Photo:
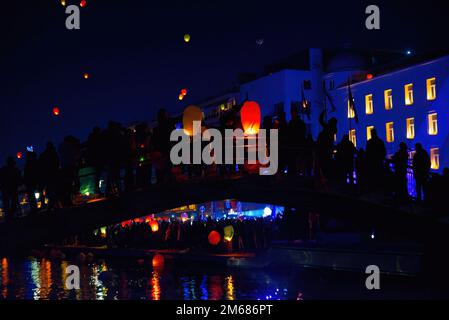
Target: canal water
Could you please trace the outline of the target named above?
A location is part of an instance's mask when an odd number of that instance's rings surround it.
[[[247,270],[222,267],[216,268],[208,268],[192,265],[187,266],[173,265],[168,261],[154,268],[152,260],[128,259],[95,260],[91,263],[73,263],[80,267],[81,281],[79,290],[66,290],[65,285],[67,277],[66,269],[72,262],[29,257],[30,258],[1,258],[0,279],[0,299],[57,300],[227,300],[303,300],[330,299],[429,299],[440,298],[444,295],[427,287],[422,280],[412,277],[397,277],[381,276],[381,290],[368,291],[365,286],[366,275],[339,271],[297,268],[287,269],[255,269]]]

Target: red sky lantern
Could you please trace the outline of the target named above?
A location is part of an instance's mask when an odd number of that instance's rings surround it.
[[[373,74],[369,73],[368,75],[367,73],[366,79],[369,80],[373,79]]]
[[[214,246],[219,244],[221,240],[221,236],[218,232],[214,230],[213,232],[212,230],[208,236],[208,240],[211,245],[215,245]]]
[[[154,231],[154,233],[158,231],[159,229],[159,225],[157,221],[153,220],[150,222],[150,226],[153,233]]]
[[[186,135],[193,136],[193,122],[196,121],[201,122],[203,117],[203,114],[200,108],[196,106],[189,106],[184,110],[183,117],[183,128]],[[201,134],[201,129],[199,133],[197,134]]]
[[[161,267],[163,266],[165,261],[164,256],[158,253],[156,254],[155,254],[152,260],[152,263],[153,267]]]
[[[17,152],[17,155],[16,155],[18,159],[21,159],[23,156],[22,152]]]
[[[261,119],[261,114],[260,107],[258,103],[253,101],[246,101],[242,107],[240,113],[242,126],[245,134],[256,134],[259,132]]]
[[[59,116],[60,114],[60,109],[58,107],[54,107],[52,113],[53,111],[53,115],[55,116]]]
[[[86,0],[82,0],[80,3],[80,7],[82,7],[82,8],[86,6],[87,5],[87,1]]]
[[[187,89],[182,89],[181,91],[181,95],[186,96],[187,94]]]

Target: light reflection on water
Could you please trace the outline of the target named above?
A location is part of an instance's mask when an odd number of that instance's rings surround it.
[[[67,277],[66,268],[72,263],[68,261],[59,261],[42,258],[31,258],[25,259],[1,259],[0,280],[0,298],[11,299],[44,300],[73,300],[136,299],[158,300],[162,299],[191,300],[232,300],[240,298],[236,288],[235,277],[231,271],[224,269],[205,274],[197,269],[190,270],[182,268],[174,270],[169,267],[153,267],[150,260],[146,262],[138,261],[113,263],[109,265],[105,261],[87,264],[79,264],[80,270],[80,290],[65,290],[65,285]],[[242,298],[249,298],[256,299],[258,290],[261,286],[258,279],[242,279],[243,285],[240,293]]]
[[[166,263],[160,266],[153,266],[152,261],[136,260],[102,260],[92,263],[79,263],[80,271],[80,290],[65,290],[64,285],[67,278],[66,269],[73,262],[51,260],[43,258],[13,259],[2,258],[0,266],[0,298],[36,300],[205,300],[289,300],[332,299],[428,299],[442,296],[421,286],[412,278],[382,278],[382,290],[376,292],[365,290],[365,274],[343,273],[332,271],[293,268],[289,270],[269,270],[253,269],[249,270],[218,268],[207,266],[185,266]]]

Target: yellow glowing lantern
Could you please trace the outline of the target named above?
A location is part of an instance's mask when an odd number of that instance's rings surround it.
[[[150,226],[153,233],[154,231],[154,233],[158,231],[159,229],[159,225],[157,221],[153,220],[150,222]]]
[[[179,94],[178,98],[180,102],[181,101],[184,99],[184,95],[180,94]]]
[[[84,73],[83,77],[85,78],[83,79],[88,79],[89,78],[89,74],[88,73]]]
[[[200,108],[196,106],[189,106],[184,110],[183,117],[183,128],[186,135],[193,136],[193,123],[194,121],[199,122],[201,122],[203,118],[203,114]],[[197,134],[201,134],[201,129],[199,133],[198,131]]]
[[[105,238],[107,233],[107,231],[106,227],[102,227],[101,229],[100,227],[100,233],[102,238]]]
[[[246,101],[240,110],[241,121],[245,134],[257,134],[260,128],[261,116],[260,108],[259,104],[253,101]]]
[[[224,227],[224,237],[223,237],[225,241],[232,241],[234,234],[234,230],[233,226],[229,225],[229,226]]]
[[[66,5],[66,1],[65,0],[61,0],[60,2],[62,6],[65,6]]]
[[[187,43],[189,43],[191,39],[191,38],[190,34],[185,34],[184,37],[184,41]]]

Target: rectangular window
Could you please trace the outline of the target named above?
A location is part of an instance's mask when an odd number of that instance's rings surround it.
[[[355,113],[353,108],[351,108],[351,105],[349,99],[348,102],[348,119],[356,118],[355,117]]]
[[[431,78],[426,80],[427,94],[427,100],[435,100],[436,98],[436,78]]]
[[[438,133],[438,126],[437,117],[437,113],[431,113],[433,114],[428,114],[428,134],[431,135],[437,135]]]
[[[431,148],[430,151],[431,165],[431,169],[436,170],[438,170],[440,166],[440,160],[439,149],[437,148]]]
[[[414,139],[415,137],[415,129],[414,118],[407,118],[406,121],[406,133],[407,139]]]
[[[408,105],[412,105],[414,101],[413,96],[413,84],[408,84],[404,86],[405,94],[405,103],[408,107]]]
[[[393,104],[392,89],[389,89],[384,91],[385,109],[387,110],[391,110],[393,108]]]
[[[391,143],[394,142],[394,124],[393,122],[390,122],[386,123],[386,138],[387,142]]]
[[[371,133],[374,128],[374,126],[368,126],[366,130],[367,136],[367,141],[371,139],[372,138],[372,134]]]
[[[370,94],[365,96],[365,100],[366,114],[373,114],[373,98],[372,94]]]
[[[354,144],[355,148],[357,146],[356,137],[356,131],[357,130],[353,129],[349,131],[349,137],[350,141]]]

